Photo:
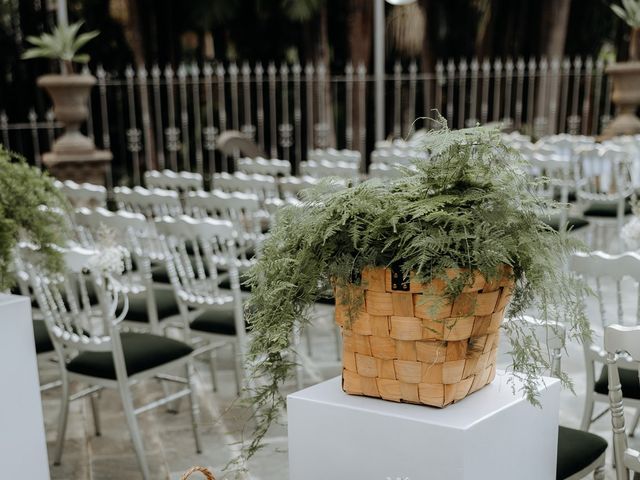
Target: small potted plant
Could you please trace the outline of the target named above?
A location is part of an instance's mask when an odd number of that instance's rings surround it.
[[[613,4],[611,8],[615,14],[623,20],[630,28],[629,61],[616,63],[606,68],[613,81],[613,88],[612,99],[619,109],[616,116],[603,132],[605,138],[621,135],[628,135],[640,133],[640,120],[635,113],[640,101],[640,0],[622,0],[621,5]]]
[[[431,158],[415,162],[415,171],[406,169],[403,176],[386,184],[374,179],[339,191],[329,185],[307,193],[303,205],[283,208],[248,281],[253,291],[246,311],[253,338],[248,350],[256,378],[251,397],[257,413],[257,428],[245,454],[250,457],[258,448],[271,422],[278,419],[284,400],[279,387],[290,377],[296,361],[293,342],[294,332],[311,321],[314,302],[328,291],[336,294],[336,319],[343,331],[343,389],[350,393],[443,407],[479,389],[493,380],[499,328],[511,342],[512,371],[522,378],[524,394],[535,404],[538,378],[548,369],[550,360],[523,318],[533,308],[541,319],[563,322],[576,339],[587,339],[591,332],[580,301],[588,290],[563,269],[563,258],[580,245],[575,240],[548,227],[542,219],[550,201],[536,197],[535,183],[526,175],[523,157],[503,143],[498,129],[482,127],[450,131],[440,116],[437,127],[423,138]],[[563,375],[562,381],[568,386],[571,380]],[[501,327],[503,315],[511,318]]]
[[[94,31],[78,34],[83,22],[79,22],[68,25],[57,25],[51,34],[45,33],[38,37],[30,36],[26,40],[34,46],[23,53],[22,59],[47,58],[59,60],[61,65],[61,73],[44,75],[38,78],[37,84],[46,90],[52,99],[56,118],[65,125],[65,133],[55,141],[52,151],[60,155],[91,155],[95,150],[95,146],[92,140],[80,132],[80,126],[87,119],[89,94],[96,81],[95,76],[75,72],[74,64],[87,64],[90,58],[88,54],[77,53],[83,46],[98,35],[98,31]]]

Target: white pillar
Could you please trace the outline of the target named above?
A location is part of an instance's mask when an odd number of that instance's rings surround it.
[[[0,294],[0,378],[2,382],[0,400],[0,479],[31,479],[46,480],[50,479],[42,406],[39,385],[39,379],[30,301],[28,297]]]
[[[374,64],[375,86],[375,141],[385,140],[385,107],[384,86],[385,64],[385,0],[374,0]]]

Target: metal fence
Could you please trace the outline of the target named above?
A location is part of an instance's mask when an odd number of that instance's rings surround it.
[[[291,160],[296,170],[310,148],[336,147],[360,150],[366,159],[374,146],[373,117],[373,78],[363,65],[347,65],[343,73],[330,73],[321,65],[232,64],[181,65],[177,67],[128,69],[122,75],[112,74],[99,67],[93,73],[97,78],[97,86],[93,91],[86,131],[100,147],[114,152],[114,181],[138,184],[145,169],[160,168],[197,171],[204,174],[232,168],[229,159],[216,152],[217,135],[229,129],[238,130],[255,140],[267,156]],[[418,117],[433,116],[435,108],[456,128],[487,122],[500,122],[507,128],[523,131],[536,137],[561,132],[592,135],[600,132],[609,120],[612,108],[610,79],[605,75],[603,62],[579,58],[548,61],[544,58],[539,60],[450,61],[437,63],[434,74],[419,72],[416,63],[404,65],[398,62],[384,80],[386,111],[385,126],[389,137],[402,138],[425,125]],[[40,165],[42,153],[48,150],[59,128],[47,107],[28,109],[27,119],[13,124],[0,105],[0,141]]]

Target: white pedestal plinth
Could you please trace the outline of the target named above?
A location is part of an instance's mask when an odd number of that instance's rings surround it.
[[[499,371],[494,382],[460,402],[443,409],[417,405],[402,404],[364,397],[347,395],[342,391],[340,376],[288,396],[288,433],[290,480],[514,480],[555,480],[560,384],[558,380],[547,378],[540,388],[541,408],[533,407],[507,384],[508,374]]]
[[[27,297],[13,296],[0,294],[0,377],[2,384],[0,399],[0,479],[22,479],[45,480],[50,479],[44,428],[35,345],[30,302]]]

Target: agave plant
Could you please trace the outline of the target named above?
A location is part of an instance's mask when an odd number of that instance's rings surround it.
[[[640,0],[621,0],[623,5],[611,5],[612,11],[626,23],[631,29],[631,33],[629,53],[630,60],[635,61],[640,60],[640,47],[638,44],[640,40]]]
[[[44,33],[38,37],[34,36],[29,36],[26,40],[34,46],[23,53],[22,59],[45,58],[56,59],[61,61],[63,74],[70,74],[74,72],[73,63],[87,63],[90,59],[89,55],[78,53],[79,50],[92,39],[99,35],[99,31],[92,31],[78,34],[83,22],[78,22],[68,25],[59,25],[54,28],[52,34]]]

